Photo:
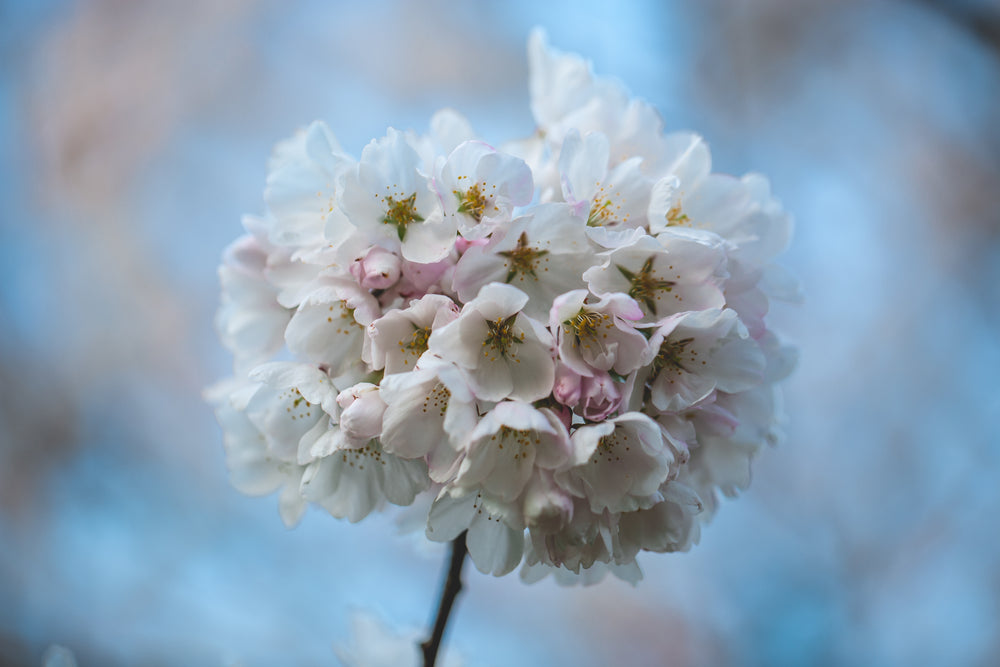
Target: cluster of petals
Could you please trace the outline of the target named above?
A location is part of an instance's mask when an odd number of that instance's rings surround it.
[[[244,219],[245,234],[227,248],[220,271],[223,301],[216,320],[222,342],[235,354],[234,376],[208,391],[221,424],[233,484],[246,494],[280,493],[280,515],[293,526],[310,502],[353,523],[389,506],[408,506],[424,514],[427,538],[444,542],[464,533],[477,569],[500,576],[519,568],[528,582],[553,573],[560,582],[596,581],[608,572],[634,582],[640,575],[636,554],[688,550],[723,496],[747,488],[750,461],[762,446],[779,438],[780,398],[776,385],[794,366],[794,353],[765,325],[769,301],[797,299],[797,284],[774,261],[790,242],[791,222],[759,174],[736,177],[712,172],[707,145],[694,133],[666,133],[657,112],[612,80],[594,75],[584,59],[554,51],[537,31],[529,42],[531,105],[538,130],[531,136],[496,148],[480,139],[462,116],[449,109],[436,113],[426,134],[391,130],[365,147],[358,159],[347,155],[325,124],[316,122],[276,147],[267,178],[264,215]]]

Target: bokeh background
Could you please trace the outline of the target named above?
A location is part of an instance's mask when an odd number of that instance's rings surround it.
[[[802,348],[799,369],[786,384],[787,441],[758,457],[751,491],[726,504],[692,553],[645,557],[646,579],[636,589],[614,579],[584,590],[485,577],[469,568],[447,649],[467,665],[1000,665],[1000,3],[993,1],[734,0],[606,2],[280,2],[260,0],[2,0],[0,15],[0,665],[39,665],[47,645],[62,644],[84,665],[337,665],[333,646],[372,641],[372,629],[353,636],[352,617],[363,610],[392,633],[415,633],[430,620],[445,553],[399,533],[387,517],[350,525],[313,510],[294,531],[282,528],[274,498],[243,498],[227,484],[219,428],[199,392],[230,370],[211,323],[218,298],[216,267],[222,248],[239,234],[241,213],[261,211],[266,159],[274,142],[315,118],[325,119],[353,155],[388,126],[423,130],[435,109],[453,105],[494,144],[530,133],[525,42],[532,25],[544,26],[554,47],[583,54],[660,109],[669,129],[696,129],[708,139],[719,172],[763,171],[798,223],[785,264],[803,279],[807,302],[772,309],[774,327]]]

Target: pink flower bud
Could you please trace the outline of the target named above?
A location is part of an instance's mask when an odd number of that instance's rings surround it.
[[[399,280],[401,273],[401,260],[397,255],[377,246],[371,248],[365,256],[351,265],[350,270],[352,274],[359,282],[362,287],[368,289],[386,289],[392,286]]]
[[[581,383],[582,377],[561,362],[556,363],[555,378],[553,390],[553,395],[558,402],[569,407],[573,407],[579,402],[581,395]]]
[[[602,421],[618,409],[622,401],[622,395],[620,387],[607,372],[595,372],[594,377],[581,377],[580,390],[580,401],[582,405],[582,413],[585,418],[592,421]]]
[[[366,441],[379,436],[382,430],[382,422],[386,404],[382,401],[378,386],[368,383],[359,383],[337,394],[337,403],[342,409],[340,417],[340,428],[349,439],[357,442]]]
[[[402,273],[404,281],[407,285],[405,290],[411,298],[418,298],[426,293],[429,287],[440,280],[448,270],[453,268],[454,260],[449,256],[441,260],[433,263],[421,263],[404,260],[402,264]]]

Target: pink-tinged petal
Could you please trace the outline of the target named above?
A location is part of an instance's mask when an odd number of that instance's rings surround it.
[[[652,372],[646,380],[653,404],[661,411],[678,411],[709,401],[716,391],[744,391],[758,385],[763,379],[767,361],[757,343],[750,337],[733,309],[710,309],[679,314],[663,320],[651,336],[647,361]]]
[[[401,261],[399,256],[375,245],[368,251],[364,257],[350,266],[351,273],[364,289],[388,289],[398,281],[401,275]]]
[[[359,383],[341,392],[336,399],[342,410],[339,420],[339,426],[351,439],[366,441],[379,436],[382,430],[383,416],[386,406],[379,394],[379,387],[370,383]]]
[[[557,362],[556,366],[554,383],[552,391],[553,397],[561,404],[571,408],[576,406],[580,399],[581,395],[581,386],[582,376],[575,371],[566,364],[561,362]]]
[[[622,394],[618,383],[613,380],[608,373],[604,372],[583,379],[580,404],[577,411],[586,419],[590,421],[601,421],[618,410],[622,400]]]
[[[478,169],[481,160],[490,155],[496,155],[496,150],[488,144],[480,140],[472,139],[459,144],[450,152],[446,161],[441,170],[441,176],[443,181],[452,187],[461,187],[461,180],[471,180],[479,176]],[[441,194],[446,196],[451,192]]]
[[[312,292],[301,304],[286,329],[285,336],[289,350],[315,363],[326,363],[335,374],[343,370],[347,365],[360,358],[363,345],[365,327],[378,313],[379,307],[370,294],[354,285],[345,284],[339,281],[330,281]]]

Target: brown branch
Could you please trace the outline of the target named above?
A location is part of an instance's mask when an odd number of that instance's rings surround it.
[[[462,589],[461,572],[467,552],[466,541],[466,533],[464,530],[452,543],[451,557],[447,576],[445,580],[433,629],[431,636],[420,645],[424,658],[424,667],[433,667],[440,647],[451,610],[457,596]]]

